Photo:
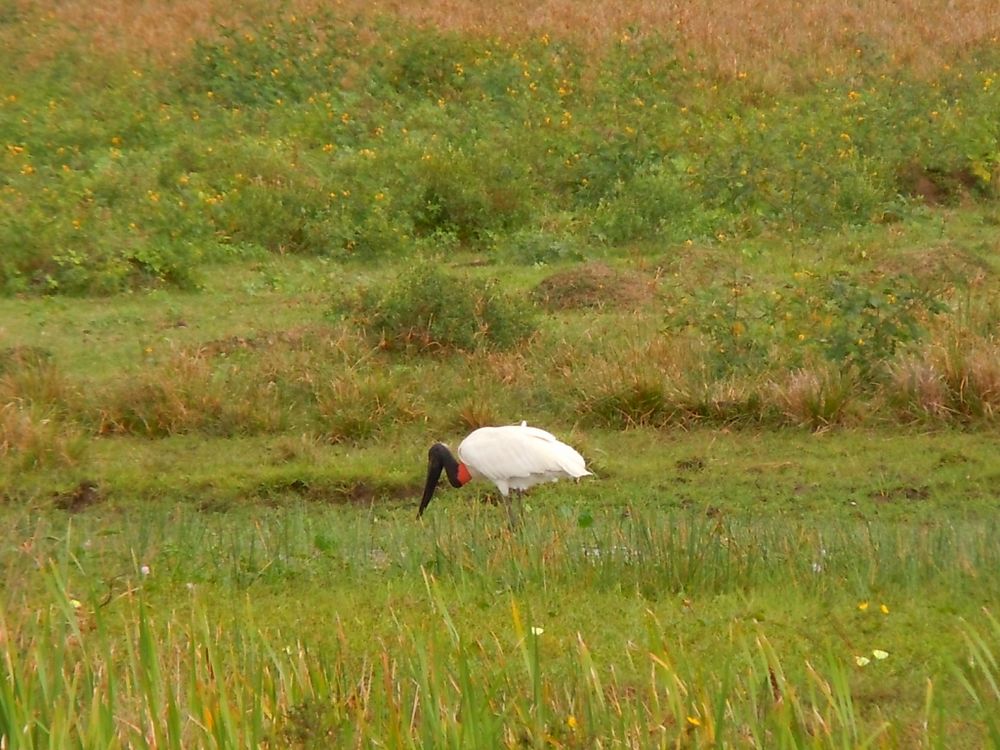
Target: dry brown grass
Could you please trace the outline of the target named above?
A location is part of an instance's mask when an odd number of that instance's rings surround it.
[[[789,423],[817,430],[824,429],[843,422],[850,416],[851,409],[855,402],[855,385],[851,376],[830,365],[817,365],[788,372],[784,377],[770,383],[769,396]]]
[[[533,292],[534,299],[547,309],[555,311],[579,308],[604,308],[637,309],[649,304],[655,296],[657,283],[656,278],[646,278],[635,272],[616,270],[602,262],[592,262],[575,268],[559,271],[543,279]]]
[[[20,346],[0,350],[0,405],[15,401],[69,410],[80,401],[80,392],[64,375],[47,351],[36,347]]]
[[[946,344],[937,343],[927,346],[921,351],[904,358],[891,368],[892,380],[889,399],[901,416],[912,418],[934,417],[939,418],[956,417],[962,419],[978,418],[993,419],[1000,414],[1000,342],[981,338],[954,339]]]
[[[344,18],[390,15],[421,26],[506,37],[536,36],[569,37],[597,47],[636,33],[656,32],[674,40],[680,54],[693,54],[697,63],[731,76],[746,72],[774,81],[842,67],[863,51],[880,50],[896,63],[923,72],[935,71],[973,46],[1000,40],[1000,4],[992,0],[843,0],[803,3],[792,0],[736,0],[724,4],[714,0],[598,2],[594,0],[522,0],[493,4],[469,0],[388,0],[380,3],[363,0],[289,0],[288,11],[304,18],[322,9]],[[129,58],[149,56],[166,63],[185,55],[194,40],[212,36],[220,25],[247,25],[275,15],[274,5],[260,2],[227,3],[215,0],[20,0],[18,7],[33,38],[26,43],[42,56],[70,40],[79,39],[99,54],[122,54]],[[25,36],[15,25],[8,33],[8,41]]]
[[[22,470],[37,467],[71,466],[76,464],[86,452],[86,438],[78,427],[59,420],[50,411],[41,409],[23,401],[18,400],[0,404],[0,471],[4,467]]]

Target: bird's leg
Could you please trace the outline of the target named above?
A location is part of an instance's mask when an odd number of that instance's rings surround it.
[[[509,494],[504,496],[504,502],[506,507],[509,525],[512,532],[518,529],[520,525],[520,521],[518,509],[515,506],[515,497],[511,497]],[[520,493],[515,492],[516,495]]]

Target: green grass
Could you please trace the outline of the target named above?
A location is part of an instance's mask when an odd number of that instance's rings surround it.
[[[762,746],[856,746],[872,736],[883,746],[979,746],[997,702],[987,683],[996,670],[982,655],[995,652],[998,632],[988,613],[1000,558],[994,521],[956,519],[936,526],[844,517],[761,519],[748,512],[712,514],[659,507],[652,500],[615,506],[591,502],[584,514],[571,489],[550,492],[512,537],[496,508],[440,504],[425,525],[413,523],[412,507],[358,509],[294,505],[206,514],[188,506],[91,512],[73,519],[6,512],[11,543],[4,552],[6,657],[15,677],[1,703],[10,726],[30,726],[24,746],[56,746],[60,730],[96,748],[116,736],[121,742],[169,744],[297,745],[379,740],[395,746],[537,744],[586,745],[597,739],[668,746],[749,739]]]

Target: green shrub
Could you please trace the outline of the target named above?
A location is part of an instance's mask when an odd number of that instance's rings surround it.
[[[522,229],[507,233],[499,234],[494,240],[493,254],[505,261],[527,265],[556,263],[568,261],[582,261],[586,256],[586,244],[582,238],[570,232],[553,232],[540,229]]]
[[[479,281],[445,272],[432,265],[417,265],[411,272],[402,274],[383,288],[371,288],[362,290],[354,311],[359,321],[386,348],[413,348],[423,351],[451,350],[508,349],[532,335],[537,328],[534,308],[502,292],[496,281]]]
[[[926,337],[928,320],[946,308],[932,290],[924,289],[916,280],[904,275],[865,281],[842,274],[825,276],[797,271],[787,283],[771,286],[755,284],[749,277],[701,289],[672,318],[671,324],[690,329],[708,340],[712,369],[720,375],[738,371],[758,371],[773,367],[802,367],[811,357],[818,356],[846,371],[855,368],[864,376],[880,371],[899,349]],[[783,352],[784,362],[773,359],[777,351]]]

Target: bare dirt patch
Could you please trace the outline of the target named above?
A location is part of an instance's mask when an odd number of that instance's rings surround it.
[[[911,502],[929,499],[931,494],[930,489],[925,486],[907,486],[909,485],[879,489],[872,493],[872,498],[878,503]]]
[[[97,483],[90,480],[83,480],[73,490],[55,494],[54,503],[57,508],[74,513],[82,511],[89,507],[102,501],[104,496]]]
[[[657,287],[657,281],[634,272],[616,270],[603,263],[589,263],[580,267],[557,272],[543,280],[533,291],[534,300],[547,309],[554,311],[587,308],[638,309],[654,300]]]
[[[411,500],[415,502],[419,499],[422,487],[415,485],[379,485],[364,480],[328,483],[296,479],[286,482],[261,484],[255,492],[259,498],[271,498],[292,495],[296,495],[308,501],[336,505],[354,505],[367,506],[377,502],[392,501],[396,502]]]

